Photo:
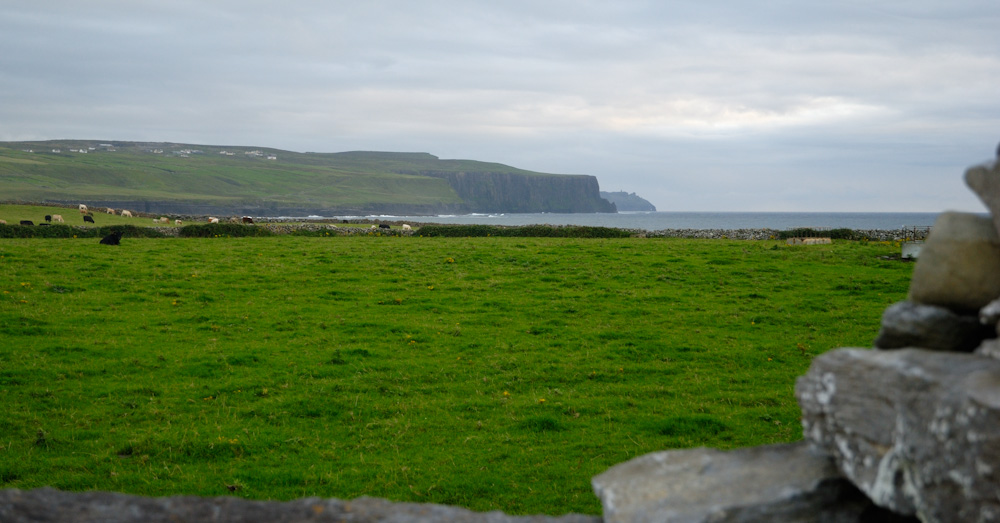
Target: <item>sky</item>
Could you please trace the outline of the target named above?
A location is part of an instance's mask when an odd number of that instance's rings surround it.
[[[282,2],[251,0],[0,0],[0,141],[59,139],[125,140],[268,147],[301,152],[382,151],[427,152],[442,158],[497,162],[538,172],[595,175],[602,190],[635,192],[663,211],[798,211],[893,212],[986,211],[961,179],[966,167],[995,159],[1000,131],[1000,3],[995,0],[646,0],[371,0],[367,1],[289,0]]]

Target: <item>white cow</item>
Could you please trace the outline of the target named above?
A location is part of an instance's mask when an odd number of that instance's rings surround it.
[[[209,217],[208,219],[208,223],[213,224],[217,224],[219,223],[219,219],[215,217]]]
[[[88,209],[86,205],[84,204],[79,204],[79,206],[78,207],[81,214],[84,214],[88,212]]]
[[[182,220],[178,219],[175,220],[175,225],[182,225]]]
[[[115,210],[112,208],[107,208],[106,211],[107,214],[114,215],[116,214]]]
[[[124,217],[129,217],[129,218],[133,217],[132,213],[130,211],[126,210],[122,210],[121,212],[121,216]]]
[[[57,214],[51,216],[53,222],[57,222],[64,223],[64,220],[62,216]]]
[[[412,230],[412,227],[408,224],[403,224],[402,226],[402,230]]]

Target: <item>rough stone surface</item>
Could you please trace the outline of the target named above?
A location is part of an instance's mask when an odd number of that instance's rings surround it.
[[[882,319],[880,332],[874,342],[875,347],[881,349],[892,349],[916,347],[932,350],[972,352],[984,339],[996,337],[996,332],[992,326],[983,325],[977,316],[956,314],[945,308],[904,301],[892,305],[885,310]]]
[[[922,521],[965,522],[1000,521],[1000,361],[971,354],[910,349],[883,351],[857,349],[840,349],[817,356],[807,374],[797,380],[796,393],[802,409],[804,435],[821,451],[833,455],[841,472],[879,505],[899,513],[918,516]]]
[[[706,448],[651,453],[617,465],[592,479],[592,485],[602,504],[606,522],[783,522],[855,522],[877,509],[852,485],[840,476],[830,457],[814,453],[804,441],[797,444],[754,447],[725,452]]]
[[[1000,163],[993,161],[988,163],[968,168],[965,173],[965,182],[984,203],[991,213],[996,230],[1000,233]]]
[[[956,311],[974,313],[1000,295],[1000,236],[989,218],[970,213],[946,212],[938,217],[916,263],[911,282],[909,299],[919,303],[942,306]]]
[[[440,522],[453,523],[600,523],[600,517],[571,514],[558,517],[535,516],[515,517],[499,512],[479,513],[460,508],[431,504],[395,503],[375,498],[359,498],[352,501],[317,498],[306,498],[289,502],[252,501],[233,497],[204,498],[191,496],[151,498],[106,492],[71,493],[48,488],[24,491],[15,489],[0,490],[0,521],[7,523],[41,523],[50,522],[111,523],[210,522],[217,523],[272,522],[281,523],[304,522],[334,522],[357,523],[379,522],[408,523]]]

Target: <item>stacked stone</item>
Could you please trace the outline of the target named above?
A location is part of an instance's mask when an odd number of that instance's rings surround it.
[[[796,444],[721,452],[710,449],[658,452],[615,466],[591,481],[603,505],[605,521],[902,521],[953,522],[1000,521],[1000,342],[996,341],[1000,318],[1000,166],[996,162],[967,169],[965,181],[990,209],[991,218],[949,211],[938,218],[915,266],[907,300],[890,306],[883,315],[881,329],[874,343],[876,350],[852,348],[835,349],[816,358],[808,372],[796,384],[805,440]]]

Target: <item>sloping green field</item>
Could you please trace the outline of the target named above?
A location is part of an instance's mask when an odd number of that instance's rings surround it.
[[[420,175],[423,171],[512,173],[531,176],[558,176],[523,170],[500,164],[467,160],[443,160],[426,153],[349,152],[343,153],[301,153],[264,148],[155,143],[113,142],[101,146],[99,141],[47,141],[43,142],[0,142],[0,194],[4,200],[31,201],[178,201],[207,205],[228,206],[268,202],[273,206],[310,206],[330,208],[372,205],[436,205],[459,204],[463,201],[444,179]]]
[[[651,451],[702,446],[726,448],[798,440],[802,435],[792,386],[817,354],[839,346],[871,346],[884,307],[905,297],[912,265],[879,257],[899,250],[892,245],[838,241],[831,245],[790,247],[780,243],[714,240],[361,237],[282,238],[124,239],[120,247],[100,246],[95,239],[0,241],[0,488],[100,489],[151,495],[231,495],[259,499],[377,496],[397,500],[444,503],[514,513],[601,512],[588,480],[613,465]]]

